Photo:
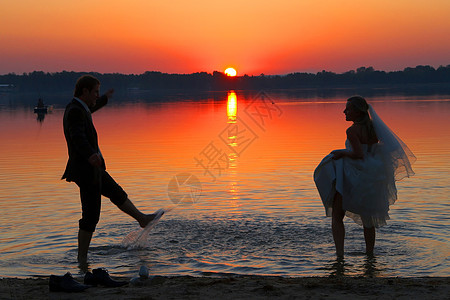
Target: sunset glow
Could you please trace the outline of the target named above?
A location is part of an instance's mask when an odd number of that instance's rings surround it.
[[[76,1],[24,1],[4,0],[0,12],[0,26],[2,30],[0,53],[0,73],[14,72],[18,74],[39,70],[50,72],[58,72],[62,70],[131,73],[138,74],[148,71],[159,71],[167,73],[185,73],[223,71],[231,60],[239,66],[239,73],[251,75],[268,74],[285,74],[291,72],[318,72],[322,70],[343,72],[363,66],[371,66],[379,70],[397,70],[418,65],[430,65],[437,67],[450,64],[450,17],[450,0],[437,0],[432,2],[399,0],[393,1],[315,1],[223,1],[154,1],[132,0],[126,2],[101,0],[88,3],[88,8]]]
[[[227,76],[233,77],[237,75],[237,71],[234,68],[230,67],[231,68],[227,68],[224,72]]]

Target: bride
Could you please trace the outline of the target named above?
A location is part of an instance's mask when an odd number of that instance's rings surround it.
[[[347,121],[354,122],[346,131],[347,139],[345,143],[346,149],[333,151],[323,159],[314,172],[314,180],[325,208],[327,216],[332,216],[332,231],[338,257],[343,257],[345,231],[343,220],[345,215],[351,218],[358,224],[363,226],[367,255],[373,255],[375,240],[375,228],[385,225],[389,217],[388,213],[390,205],[394,203],[397,198],[397,193],[395,181],[414,175],[411,165],[415,160],[415,156],[401,140],[385,125],[365,99],[359,96],[354,96],[348,99],[344,113]]]

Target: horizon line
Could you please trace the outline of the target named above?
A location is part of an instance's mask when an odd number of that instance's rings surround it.
[[[50,72],[52,71],[34,70],[29,72],[23,72],[19,74],[12,72],[0,74],[0,76],[11,75],[21,76],[31,74],[37,72],[37,73],[54,74],[66,72],[71,73],[85,73],[87,74],[92,73],[104,75],[114,74],[127,75],[142,75],[146,73],[158,73],[172,75],[188,75],[199,74],[204,73],[212,75],[216,72],[223,74],[224,76],[228,76],[222,71],[214,70],[210,73],[206,71],[200,71],[189,73],[170,73],[161,71],[153,70],[148,70],[141,73],[132,73],[110,72],[86,71],[76,71],[72,70],[70,71],[66,70]],[[438,67],[434,67],[431,65],[426,65],[420,64],[413,67],[406,67],[402,69],[394,70],[389,71],[376,69],[371,66],[362,66],[355,69],[351,69],[343,72],[337,72],[329,71],[325,69],[316,72],[300,71],[295,71],[287,73],[279,74],[267,74],[261,73],[258,75],[251,75],[247,74],[232,76],[235,77],[242,77],[247,76],[251,77],[268,76],[284,76],[292,74],[316,74],[324,72],[332,73],[337,74],[344,74],[352,71],[356,71],[363,68],[367,70],[367,69],[371,69],[371,71],[385,72],[387,73],[404,71],[409,68],[426,67],[430,67],[436,70],[437,69],[442,67],[446,68],[450,67],[450,64],[442,64]]]

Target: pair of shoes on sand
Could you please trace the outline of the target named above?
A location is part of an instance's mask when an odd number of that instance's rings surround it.
[[[49,281],[49,290],[52,292],[81,292],[92,286],[99,286],[97,285],[108,287],[120,287],[129,283],[126,281],[116,281],[111,278],[108,273],[106,269],[100,268],[92,270],[92,273],[88,271],[85,275],[84,280],[84,285],[75,280],[69,272],[62,276],[51,275]]]
[[[99,286],[97,285],[108,287],[120,287],[125,285],[129,283],[126,281],[116,281],[111,278],[108,273],[106,269],[102,268],[97,268],[92,271],[92,273],[88,271],[85,275],[84,280],[84,284],[92,286]]]
[[[82,284],[77,281],[72,277],[71,273],[67,272],[65,275],[61,276],[51,275],[49,279],[49,290],[52,292],[81,292],[85,290],[91,286],[83,284]]]

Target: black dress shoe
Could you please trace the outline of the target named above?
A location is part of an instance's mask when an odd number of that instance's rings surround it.
[[[68,272],[63,276],[61,276],[51,275],[49,281],[49,290],[53,292],[81,292],[85,290],[90,287],[90,286],[82,284],[75,280],[69,272]]]
[[[96,286],[99,285],[107,287],[120,287],[125,285],[129,283],[126,281],[116,281],[111,278],[108,273],[106,269],[101,268],[97,268],[92,271],[92,273],[88,271],[85,275],[84,280],[84,284]]]

